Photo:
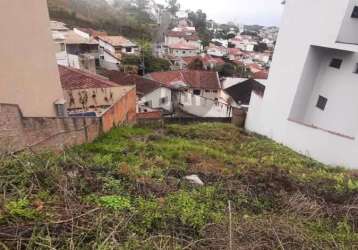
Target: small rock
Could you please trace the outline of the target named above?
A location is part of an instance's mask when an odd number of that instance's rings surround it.
[[[203,181],[196,175],[192,175],[184,177],[184,179],[189,181],[190,183],[202,186],[204,185]]]

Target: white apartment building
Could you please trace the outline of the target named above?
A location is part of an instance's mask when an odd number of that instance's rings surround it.
[[[358,0],[287,0],[266,90],[263,98],[253,93],[246,123],[247,129],[269,137],[292,148],[297,151],[327,164],[358,168],[358,28]]]

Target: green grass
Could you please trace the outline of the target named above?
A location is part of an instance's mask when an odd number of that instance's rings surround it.
[[[229,201],[231,205],[231,232],[234,249],[358,249],[358,178],[355,172],[327,166],[296,153],[268,139],[250,135],[229,124],[199,123],[187,125],[173,124],[162,128],[138,127],[124,127],[115,129],[92,143],[74,147],[59,155],[52,154],[3,156],[0,161],[0,249],[125,249],[225,249],[229,247],[230,224]],[[185,175],[197,174],[206,185],[194,186],[183,179]]]

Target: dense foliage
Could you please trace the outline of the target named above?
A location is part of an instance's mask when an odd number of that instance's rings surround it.
[[[48,154],[36,155],[27,154],[3,156],[0,161],[0,246],[5,249],[228,249],[230,244],[236,249],[358,249],[358,177],[356,172],[335,168],[330,168],[296,153],[267,139],[250,135],[229,124],[203,124],[167,125],[163,127],[124,127],[115,129],[93,143],[72,148],[59,155]],[[184,180],[185,175],[197,174],[206,185],[198,186]]]
[[[110,34],[121,34],[130,38],[144,38],[151,39],[156,30],[156,25],[153,19],[147,11],[145,11],[148,6],[149,2],[148,0],[138,0],[134,1],[126,0],[114,0],[112,5],[103,0],[47,0],[49,7],[50,17],[56,20],[63,21],[71,27],[74,26],[78,26],[88,28],[92,28],[106,31]]]

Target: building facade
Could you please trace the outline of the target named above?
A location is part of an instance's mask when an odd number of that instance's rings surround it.
[[[31,1],[23,0],[16,0],[12,1],[0,1],[0,20],[4,25],[0,25],[0,31],[4,38],[0,44],[1,65],[0,82],[0,103],[15,104],[19,106],[24,116],[49,117],[56,116],[56,109],[54,103],[63,98],[63,92],[60,83],[54,50],[54,45],[51,39],[48,12],[46,0]]]
[[[330,1],[320,0],[311,1],[307,0],[287,0],[286,6],[266,90],[263,98],[254,95],[251,102],[246,125],[247,129],[267,136],[290,147],[299,152],[325,163],[333,165],[341,165],[353,168],[358,168],[358,115],[357,111],[358,101],[355,94],[358,90],[358,0],[334,0]]]

